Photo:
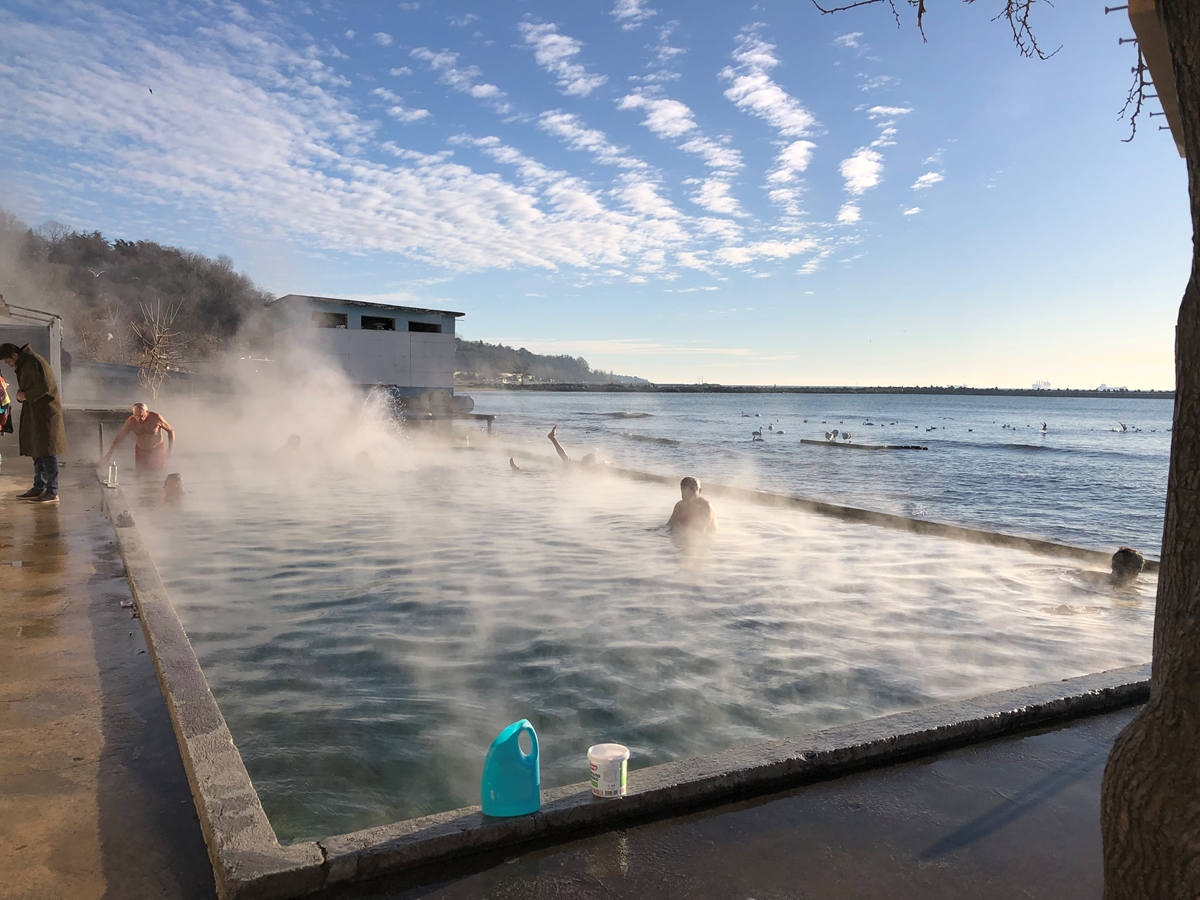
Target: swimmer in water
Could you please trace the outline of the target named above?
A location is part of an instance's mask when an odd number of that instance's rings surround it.
[[[514,458],[510,456],[509,464],[511,471],[515,472],[519,472],[523,471],[515,462]]]
[[[1135,549],[1128,547],[1121,547],[1114,553],[1111,563],[1111,572],[1107,574],[1095,572],[1078,572],[1077,577],[1088,584],[1114,587],[1118,589],[1129,589],[1134,587],[1145,564],[1144,556]]]
[[[571,462],[569,455],[567,454],[556,437],[557,426],[556,424],[548,434],[548,437],[554,446],[558,455],[565,466]],[[594,466],[600,463],[598,456],[594,453],[589,453],[584,456],[579,463],[584,466]]]
[[[186,493],[183,479],[181,473],[170,473],[163,482],[164,499],[168,501],[176,501],[181,500]]]
[[[715,512],[707,499],[701,496],[701,487],[699,481],[690,475],[681,479],[680,486],[682,498],[675,506],[667,526],[675,533],[710,533],[716,531],[716,519]]]

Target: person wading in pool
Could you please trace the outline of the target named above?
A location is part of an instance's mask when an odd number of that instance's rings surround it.
[[[166,460],[173,447],[175,432],[161,415],[148,409],[144,403],[133,404],[132,413],[114,440],[108,452],[102,460],[102,465],[107,465],[113,455],[127,435],[131,433],[135,435],[135,469],[138,474],[148,471],[160,471],[165,468]],[[164,442],[161,432],[166,432],[168,441]]]
[[[716,531],[716,519],[715,512],[707,499],[701,496],[701,487],[699,481],[690,475],[681,479],[680,486],[682,498],[674,507],[668,526],[674,533],[710,533]]]

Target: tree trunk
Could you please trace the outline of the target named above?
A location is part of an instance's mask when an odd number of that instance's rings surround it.
[[[1200,3],[1195,0],[1157,0],[1173,63],[1183,128],[1193,226],[1193,264],[1180,309],[1176,337],[1176,393],[1165,521],[1153,643],[1153,670],[1149,703],[1117,738],[1107,763],[1102,788],[1102,822],[1106,900],[1200,899],[1200,258],[1196,242],[1200,227]]]

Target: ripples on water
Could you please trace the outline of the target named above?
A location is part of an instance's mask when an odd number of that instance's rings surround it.
[[[378,470],[327,472],[317,460],[298,471],[233,471],[219,459],[183,461],[191,492],[180,510],[146,505],[138,519],[272,822],[283,840],[314,838],[477,802],[481,763],[489,741],[509,722],[528,716],[541,738],[543,784],[553,786],[584,780],[586,746],[604,740],[629,744],[637,767],[989,691],[1145,661],[1149,657],[1154,584],[1124,598],[1081,590],[1061,564],[1019,553],[847,524],[798,512],[719,501],[720,533],[708,547],[681,550],[661,527],[679,493],[673,489],[528,462],[528,473],[509,473],[505,459],[484,453],[399,451],[385,463],[375,448]]]

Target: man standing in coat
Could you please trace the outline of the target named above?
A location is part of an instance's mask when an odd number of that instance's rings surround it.
[[[16,398],[22,405],[19,429],[19,447],[21,455],[33,457],[34,481],[33,488],[17,497],[35,502],[54,503],[58,501],[58,458],[67,448],[62,408],[57,383],[50,364],[27,344],[22,348],[10,343],[0,344],[0,360],[16,371],[18,386]]]

